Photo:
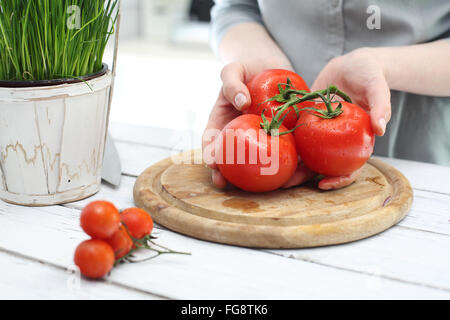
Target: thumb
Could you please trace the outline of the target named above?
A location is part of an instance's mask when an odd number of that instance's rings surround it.
[[[307,181],[311,180],[316,174],[305,166],[300,160],[299,162],[296,170],[292,176],[282,187],[283,188],[288,188],[302,184]]]
[[[311,87],[311,91],[315,91],[324,89],[328,87],[328,86],[332,84],[332,77],[335,75],[334,66],[337,60],[336,58],[330,61],[321,71],[314,82]]]
[[[369,107],[371,119],[372,126],[373,130],[376,135],[381,136],[385,134],[386,126],[389,121],[391,117],[391,111],[390,90],[386,81],[383,77],[379,77],[370,84],[367,89],[367,99]]]
[[[230,63],[224,67],[221,73],[221,77],[223,84],[222,88],[224,96],[237,110],[241,111],[246,109],[250,106],[251,100],[249,90],[245,84],[246,76],[245,68],[242,64],[238,63]]]
[[[326,88],[330,85],[328,77],[324,76],[321,72],[314,82],[310,89],[311,91],[315,91],[320,90]]]
[[[212,170],[212,181],[215,186],[220,189],[226,188],[227,182],[226,180],[220,172],[219,170]]]

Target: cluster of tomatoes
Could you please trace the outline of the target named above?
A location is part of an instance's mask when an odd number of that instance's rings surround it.
[[[82,211],[80,218],[81,229],[92,238],[79,244],[75,252],[74,261],[84,276],[91,278],[100,278],[108,274],[115,264],[131,254],[132,250],[144,246],[145,240],[150,237],[153,227],[153,221],[150,215],[144,210],[137,208],[130,208],[120,212],[112,203],[105,201],[94,201],[87,205]]]
[[[251,97],[251,106],[240,116],[234,119],[224,127],[216,141],[215,160],[221,173],[229,182],[246,191],[261,192],[271,191],[281,187],[292,177],[298,165],[298,157],[302,159],[304,165],[312,171],[327,177],[343,176],[348,175],[362,167],[372,154],[375,141],[369,115],[362,108],[352,103],[350,97],[334,86],[319,91],[311,92],[304,80],[297,74],[288,70],[272,69],[258,74],[247,84]],[[267,174],[261,169],[273,167],[275,161],[277,169]],[[228,141],[234,141],[234,149],[230,149]],[[244,150],[245,155],[239,155],[239,150]],[[256,136],[252,136],[252,132],[261,132]],[[338,96],[341,100],[332,100]],[[268,160],[260,155],[267,155]],[[254,159],[249,158],[253,154]]]

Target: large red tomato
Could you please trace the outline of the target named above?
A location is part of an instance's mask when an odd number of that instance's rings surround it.
[[[251,79],[247,84],[251,98],[251,106],[242,113],[247,114],[252,114],[261,115],[263,109],[266,117],[272,117],[272,109],[275,115],[276,113],[275,109],[284,104],[276,101],[266,101],[280,93],[279,91],[278,84],[286,84],[289,78],[292,84],[292,89],[310,91],[310,90],[303,78],[297,74],[291,71],[282,69],[269,69],[260,73]],[[296,125],[297,117],[294,107],[290,107],[281,115],[283,116],[288,112],[289,112],[283,122],[283,124],[286,128],[291,129]],[[299,109],[303,107],[310,107],[315,104],[309,100],[298,104],[297,107]],[[282,85],[283,89],[286,85]]]
[[[372,154],[374,145],[374,136],[369,115],[360,106],[342,101],[342,113],[336,117],[331,119],[323,119],[317,116],[318,112],[305,110],[300,112],[300,116],[297,125],[304,124],[295,129],[295,138],[298,152],[302,160],[307,167],[316,172],[326,176],[342,176],[347,175],[362,167]],[[323,110],[327,110],[325,103],[317,104],[315,108]],[[339,103],[331,103],[333,108],[337,107]]]
[[[252,192],[262,192],[271,191],[277,189],[287,182],[296,169],[298,160],[293,134],[289,133],[279,136],[269,136],[261,127],[262,117],[251,114],[239,116],[226,125],[216,141],[215,159],[220,171],[225,178],[234,185],[244,190]],[[282,124],[278,132],[286,132],[287,130]],[[229,141],[229,148],[227,148],[227,141]]]

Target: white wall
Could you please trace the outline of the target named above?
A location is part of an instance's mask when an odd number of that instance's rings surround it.
[[[178,26],[183,23],[187,16],[187,12],[190,2],[189,0],[122,0],[122,18],[121,35],[123,39],[144,38],[151,38],[155,40],[169,40]]]

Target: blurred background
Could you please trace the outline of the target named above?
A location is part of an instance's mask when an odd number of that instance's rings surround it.
[[[122,4],[122,12],[116,82],[110,121],[136,125],[160,127],[193,131],[200,134],[205,127],[209,112],[218,94],[220,87],[220,76],[221,64],[211,51],[209,44],[209,32],[210,10],[213,5],[213,0],[124,0]],[[112,45],[107,51],[105,61],[112,61]]]

